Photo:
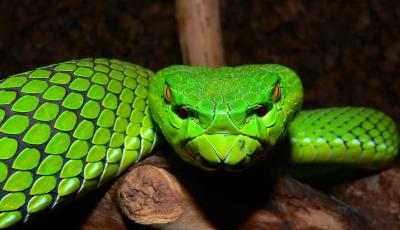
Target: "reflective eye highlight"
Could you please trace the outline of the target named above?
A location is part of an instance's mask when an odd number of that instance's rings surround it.
[[[272,97],[272,98],[275,102],[279,100],[281,96],[281,87],[279,81],[275,86],[273,90]]]
[[[172,93],[171,88],[167,85],[166,84],[163,90],[164,97],[167,103],[171,103],[172,101]]]

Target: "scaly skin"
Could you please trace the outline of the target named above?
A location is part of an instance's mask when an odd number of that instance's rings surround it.
[[[398,146],[399,140],[396,125],[391,119],[381,112],[370,108],[345,107],[341,108],[334,108],[318,109],[310,111],[302,111],[291,124],[289,130],[292,146],[292,161],[298,163],[307,163],[311,162],[316,163],[334,163],[350,165],[366,168],[380,168],[386,166],[395,157],[398,152]]]
[[[288,68],[277,65],[253,65],[212,69],[204,67],[173,66],[165,68],[153,76],[152,72],[139,66],[117,60],[99,59],[85,59],[52,65],[12,76],[0,83],[0,228],[5,228],[28,220],[40,212],[46,212],[94,189],[114,177],[152,151],[160,136],[164,136],[182,159],[198,167],[208,170],[222,169],[229,170],[239,170],[258,162],[266,156],[274,152],[270,150],[288,133],[292,144],[292,159],[294,163],[338,163],[351,164],[360,167],[381,167],[391,161],[398,152],[398,135],[395,123],[381,112],[363,108],[333,108],[299,112],[303,93],[300,79]]]
[[[249,65],[240,67],[225,67],[214,69],[203,67],[173,66],[160,71],[156,75],[150,86],[149,93],[150,108],[153,117],[169,143],[184,160],[192,164],[205,169],[224,168],[231,170],[246,167],[262,159],[271,147],[282,138],[294,113],[300,109],[303,93],[301,83],[296,74],[288,68],[277,65]],[[283,91],[278,101],[274,101],[271,96],[278,82]],[[171,89],[173,98],[170,104],[164,99],[163,91],[166,85]],[[181,119],[175,110],[183,110],[187,112],[187,118]],[[262,116],[258,115],[258,109],[264,109],[269,112]]]
[[[52,209],[92,190],[119,174],[129,166],[151,151],[156,141],[156,137],[148,107],[147,90],[152,73],[138,66],[116,60],[98,59],[74,61],[49,66],[9,77],[0,84],[0,199],[0,229],[29,219],[39,212]]]

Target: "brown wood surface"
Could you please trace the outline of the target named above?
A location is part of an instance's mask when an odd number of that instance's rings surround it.
[[[221,31],[220,25],[219,0],[176,0],[176,14],[179,31],[179,36],[182,56],[185,64],[207,66],[215,67],[225,65]]]
[[[87,230],[96,229],[128,229],[134,222],[142,225],[143,229],[167,229],[182,230],[191,229],[195,230],[212,229],[241,229],[245,230],[260,229],[369,229],[369,222],[360,211],[330,196],[314,189],[289,177],[270,178],[258,167],[239,174],[225,174],[204,172],[189,168],[165,157],[163,153],[148,158],[142,163],[133,167],[111,187],[90,214],[82,228]]]

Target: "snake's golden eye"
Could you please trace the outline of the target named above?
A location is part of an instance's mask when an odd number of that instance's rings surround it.
[[[273,90],[272,97],[272,99],[276,102],[280,99],[281,95],[281,87],[279,81],[275,86]]]
[[[167,103],[171,103],[172,99],[172,93],[171,88],[167,85],[166,84],[163,90],[164,97]]]

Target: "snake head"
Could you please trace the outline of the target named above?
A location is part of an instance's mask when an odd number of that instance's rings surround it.
[[[265,157],[285,133],[287,126],[293,115],[300,108],[303,94],[301,83],[296,74],[288,68],[280,65],[248,65],[236,67],[226,67],[216,68],[185,66],[180,65],[165,68],[156,73],[151,82],[149,92],[149,102],[151,113],[166,139],[182,159],[194,165],[207,170],[223,169],[231,171],[240,170],[259,161]]]

